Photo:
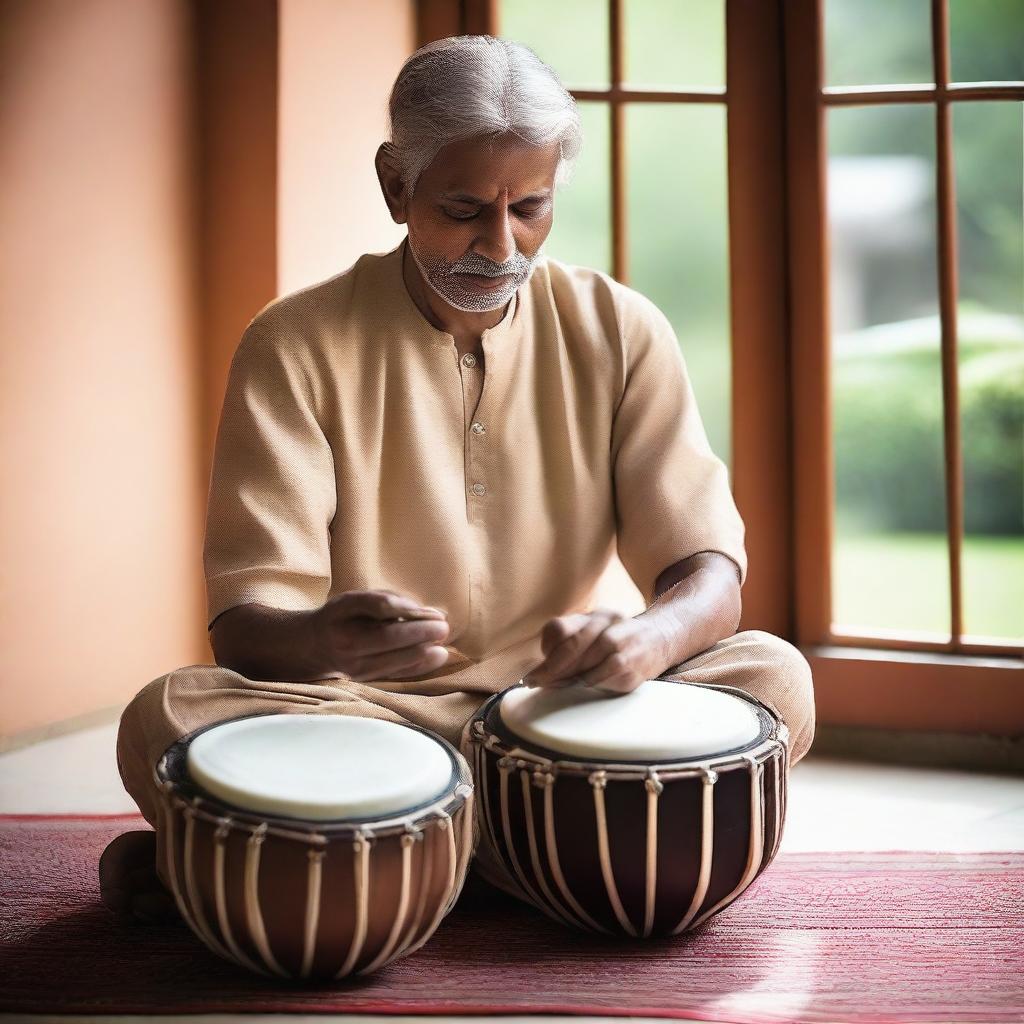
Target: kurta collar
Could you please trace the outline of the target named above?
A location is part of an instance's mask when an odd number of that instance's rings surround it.
[[[440,346],[451,348],[455,343],[451,334],[438,329],[425,317],[408,292],[402,273],[403,251],[407,244],[407,237],[387,254],[389,281],[398,295],[402,316],[411,329]],[[529,280],[514,293],[508,304],[505,315],[498,324],[481,332],[482,344],[503,344],[520,333],[525,319],[525,308],[528,301]]]

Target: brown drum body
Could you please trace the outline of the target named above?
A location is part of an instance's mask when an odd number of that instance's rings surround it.
[[[164,843],[172,890],[185,923],[217,955],[262,974],[284,978],[333,979],[367,972],[414,952],[430,938],[461,892],[473,853],[474,786],[467,760],[445,738],[411,725],[443,746],[452,760],[451,783],[439,800],[384,817],[311,822],[237,808],[203,791],[186,776],[187,745],[205,728],[179,740],[166,751],[154,769],[161,796],[158,842]]]
[[[489,843],[524,898],[561,924],[587,930],[641,938],[673,935],[695,928],[736,899],[776,856],[785,820],[789,765],[789,731],[772,709],[739,688],[712,685],[752,704],[762,726],[758,739],[740,749],[710,752],[698,759],[642,763],[591,759],[584,761],[512,735],[500,718],[498,704],[507,690],[494,695],[475,714],[468,730],[476,780],[481,843]]]

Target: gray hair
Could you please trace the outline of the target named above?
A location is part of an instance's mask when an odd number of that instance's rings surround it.
[[[526,45],[488,35],[459,35],[437,40],[420,47],[405,61],[395,81],[389,99],[390,140],[383,145],[400,170],[407,199],[412,197],[419,177],[443,146],[470,138],[512,133],[530,145],[543,146],[559,141],[560,157],[555,177],[556,186],[568,183],[584,137],[575,99],[562,84],[555,72]]]

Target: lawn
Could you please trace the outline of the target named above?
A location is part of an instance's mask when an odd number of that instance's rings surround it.
[[[949,591],[948,558],[944,533],[916,533],[836,534],[833,561],[833,621],[837,628],[873,628],[949,632]],[[1024,535],[1012,536],[974,536],[965,538],[962,557],[963,597],[965,633],[1024,640]]]

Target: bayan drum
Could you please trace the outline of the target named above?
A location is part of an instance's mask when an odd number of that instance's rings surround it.
[[[169,882],[182,917],[194,933],[216,954],[261,974],[288,978],[330,979],[369,972],[414,952],[430,938],[461,892],[474,849],[474,782],[466,759],[445,739],[416,726],[357,716],[274,713],[229,720],[199,730],[171,745],[154,768],[160,794],[159,842],[164,845]]]
[[[652,679],[626,694],[610,694],[579,683],[561,688],[530,688],[521,683],[495,694],[479,708],[468,727],[468,744],[476,780],[481,846],[487,844],[515,892],[563,925],[633,938],[671,936],[696,927],[734,901],[774,859],[784,827],[789,766],[789,729],[773,710],[740,688]]]

